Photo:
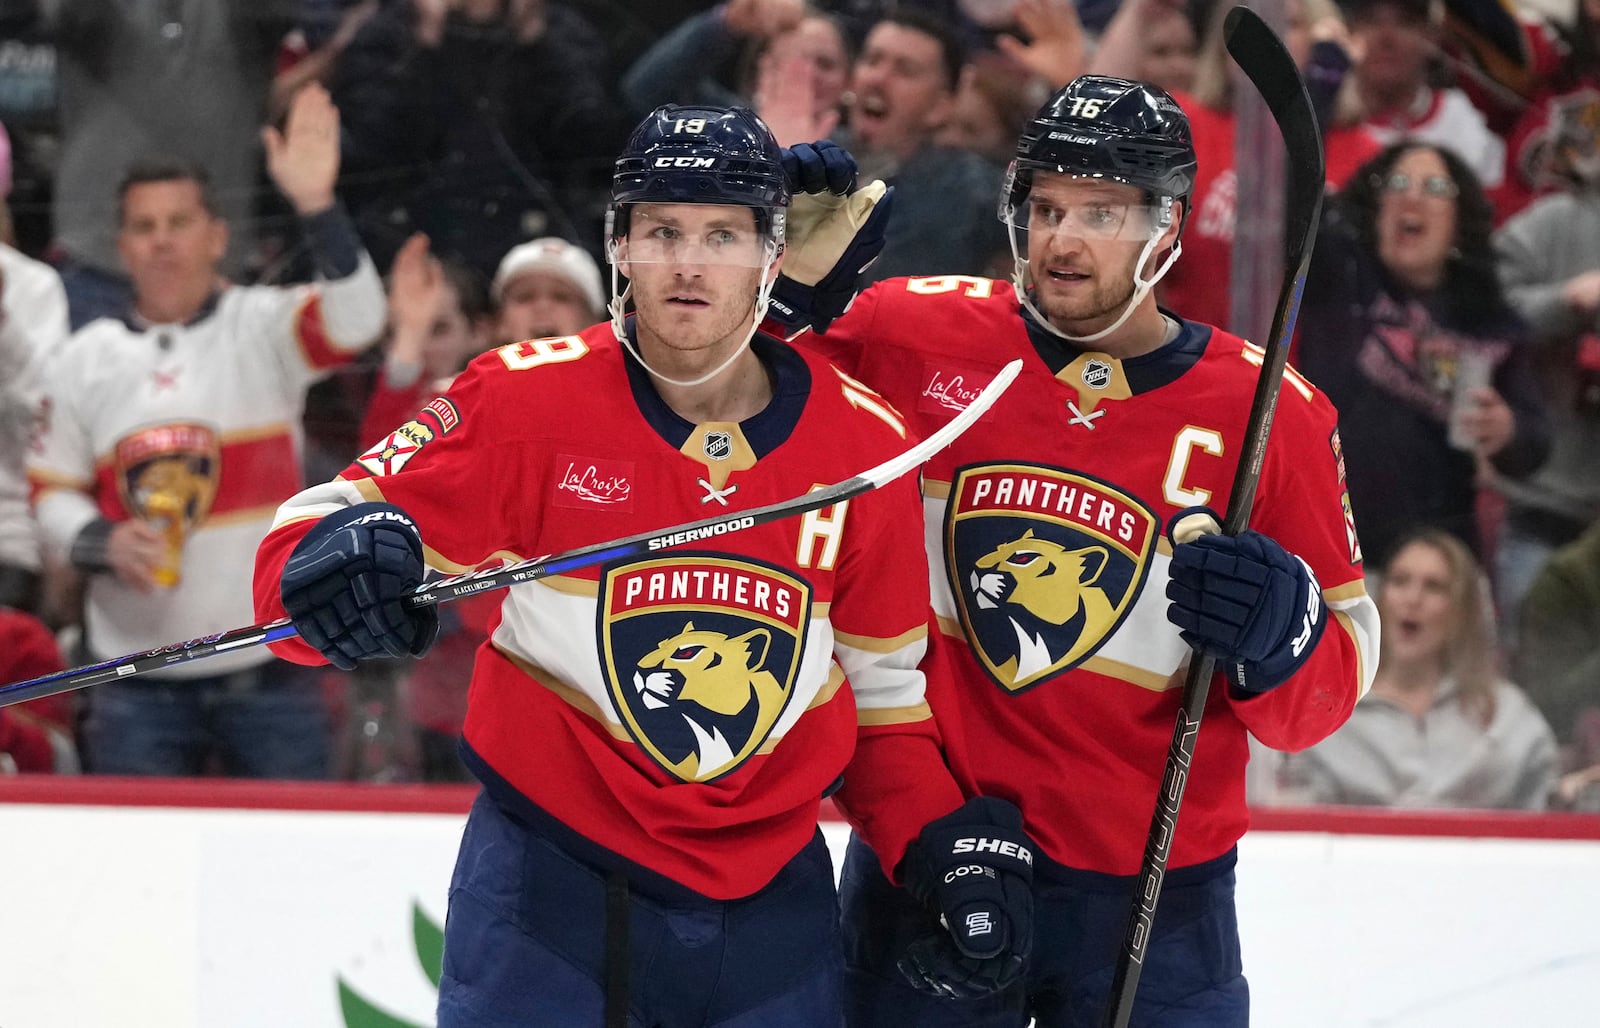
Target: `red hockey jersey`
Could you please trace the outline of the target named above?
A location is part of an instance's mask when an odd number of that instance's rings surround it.
[[[1051,857],[1072,868],[1124,875],[1137,871],[1175,721],[1188,649],[1166,617],[1165,590],[1171,547],[1162,530],[1174,513],[1196,503],[1225,508],[1263,353],[1237,337],[1188,321],[1171,344],[1125,362],[1030,333],[1010,285],[985,279],[946,276],[878,282],[825,334],[801,338],[884,395],[924,434],[952,416],[1010,359],[1022,357],[1025,370],[994,407],[924,470],[926,535],[939,628],[929,662],[929,697],[956,776],[966,791],[1013,799],[1024,811],[1027,829]],[[1251,524],[1303,558],[1317,575],[1333,618],[1311,658],[1287,684],[1256,698],[1234,699],[1219,677],[1210,694],[1171,855],[1172,867],[1201,863],[1228,851],[1248,826],[1244,792],[1248,729],[1273,748],[1298,749],[1319,741],[1343,722],[1370,681],[1376,659],[1376,609],[1366,594],[1332,406],[1293,370],[1286,373]]]
[[[756,892],[815,835],[821,797],[852,759],[850,780],[874,783],[869,802],[856,805],[859,827],[892,867],[922,824],[959,806],[962,796],[942,762],[919,668],[928,635],[927,563],[921,544],[916,480],[909,475],[868,494],[810,514],[510,588],[474,668],[464,734],[493,791],[508,789],[603,849],[709,897],[727,899]],[[895,411],[826,362],[761,336],[753,344],[776,375],[776,395],[766,410],[742,423],[686,423],[666,406],[602,324],[576,336],[516,343],[478,358],[450,389],[362,456],[334,482],[308,490],[284,506],[258,560],[255,597],[262,617],[282,617],[278,582],[290,552],[317,518],[343,505],[382,500],[406,510],[419,525],[431,567],[452,572],[554,553],[796,497],[889,459],[913,442]],[[290,660],[321,660],[295,639],[279,648]]]

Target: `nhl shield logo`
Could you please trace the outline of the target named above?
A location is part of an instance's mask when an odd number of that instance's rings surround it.
[[[1160,519],[1138,499],[1103,481],[1043,464],[972,465],[959,470],[952,484],[945,525],[947,563],[962,627],[976,657],[997,685],[1009,692],[1020,692],[1082,663],[1094,654],[1126,616],[1143,585],[1159,534]]]
[[[727,460],[733,453],[733,439],[730,433],[722,431],[710,431],[705,435],[703,449],[704,454],[708,459],[718,461]]]
[[[1090,359],[1084,364],[1081,374],[1082,380],[1086,386],[1097,390],[1106,388],[1112,380],[1112,366],[1107,362],[1096,359]]]
[[[637,744],[671,775],[684,782],[707,782],[732,772],[764,746],[788,703],[801,662],[812,597],[809,584],[778,568],[722,555],[678,554],[608,567],[601,578],[598,618],[605,676],[619,718]]]

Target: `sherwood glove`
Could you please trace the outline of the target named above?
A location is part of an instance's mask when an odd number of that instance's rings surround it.
[[[772,291],[768,314],[792,332],[809,326],[820,332],[848,309],[856,294],[859,275],[878,258],[885,244],[885,232],[892,205],[893,190],[877,180],[853,192],[857,165],[848,151],[827,140],[811,144],[802,144],[783,150],[782,161],[793,195],[787,217],[785,256],[781,272]]]
[[[1034,844],[1023,830],[1021,813],[1012,803],[992,797],[975,797],[955,811],[926,825],[908,850],[902,868],[906,889],[936,912],[947,930],[913,942],[899,963],[900,970],[917,989],[952,998],[972,998],[1003,990],[1019,980],[1024,972],[1034,936],[1032,882]]]
[[[1181,543],[1175,537],[1166,593],[1169,600],[1168,617],[1188,644],[1216,658],[1235,688],[1245,693],[1265,693],[1290,678],[1308,658],[1321,637],[1326,621],[1320,586],[1308,566],[1270,538],[1252,530],[1234,536],[1210,533]],[[1194,513],[1207,515],[1218,525],[1215,513],[1205,508],[1189,508],[1173,518],[1172,527]]]
[[[326,516],[297,545],[285,567],[280,583],[282,602],[301,638],[337,667],[352,671],[360,660],[372,657],[422,656],[432,644],[438,632],[437,607],[406,608],[401,598],[424,579],[422,541],[414,524],[404,512],[386,503],[363,503]]]

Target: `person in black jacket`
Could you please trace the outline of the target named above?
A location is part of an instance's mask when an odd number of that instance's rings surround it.
[[[328,87],[340,109],[351,112],[344,125],[344,169],[340,189],[380,267],[385,265],[412,231],[427,233],[434,253],[458,260],[489,279],[503,253],[532,238],[554,235],[578,242],[598,238],[611,161],[628,128],[608,91],[610,55],[596,29],[567,7],[538,0],[404,0],[383,5],[345,47],[329,76]]]
[[[1492,473],[1520,479],[1536,470],[1549,454],[1549,430],[1541,396],[1528,361],[1528,329],[1508,304],[1497,280],[1490,240],[1492,210],[1476,177],[1454,153],[1410,140],[1388,147],[1356,172],[1328,211],[1305,289],[1297,365],[1337,406],[1350,497],[1369,567],[1382,567],[1403,535],[1421,526],[1442,527],[1482,554],[1475,496]]]

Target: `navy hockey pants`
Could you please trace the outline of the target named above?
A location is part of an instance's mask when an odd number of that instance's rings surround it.
[[[604,1023],[606,873],[574,857],[506,815],[491,799],[480,793],[469,816],[450,890],[438,1015],[438,1028],[599,1028]],[[760,892],[738,901],[687,904],[656,901],[636,890],[629,893],[629,1028],[843,1028],[843,966],[832,864],[821,833]]]
[[[847,1012],[850,1028],[885,1028],[914,1025],[920,1028],[1021,1028],[1033,1017],[1038,1028],[1101,1028],[1116,961],[1121,951],[1132,894],[1132,878],[1036,867],[1036,933],[1027,980],[1001,994],[972,1001],[943,1000],[914,990],[897,970],[896,961],[912,940],[940,929],[936,919],[904,890],[891,886],[871,851],[852,835],[840,883],[847,968]],[[1234,852],[1203,865],[1173,870],[1166,876],[1130,1022],[1133,1028],[1243,1028],[1248,1025],[1248,988],[1242,972],[1234,897]]]

